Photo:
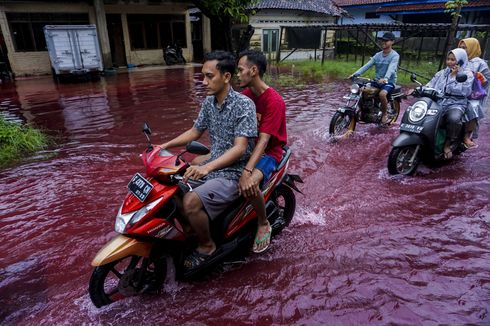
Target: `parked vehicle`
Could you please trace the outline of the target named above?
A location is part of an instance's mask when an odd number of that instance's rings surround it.
[[[183,53],[182,48],[177,44],[173,44],[175,45],[168,45],[164,50],[164,59],[167,65],[181,64],[185,64],[186,62],[185,58],[183,57]]]
[[[83,77],[80,79],[87,79],[90,77],[97,79],[103,68],[100,49],[95,25],[46,25],[44,28],[44,33],[51,63],[53,76],[56,81],[68,80],[71,77]]]
[[[366,123],[381,123],[382,114],[381,109],[381,104],[378,96],[380,89],[371,86],[372,80],[365,78],[353,78],[353,82],[350,88],[350,93],[342,98],[347,100],[346,104],[338,109],[333,116],[330,122],[329,132],[331,136],[337,139],[349,136],[355,130],[357,122]],[[400,86],[396,85],[392,93],[388,95],[388,124],[395,122],[400,112],[400,104],[404,95],[401,90]]]
[[[419,85],[414,91],[412,95],[419,98],[414,104],[407,108],[402,118],[400,126],[400,135],[393,141],[391,150],[388,159],[388,172],[393,175],[397,174],[410,175],[414,174],[420,162],[424,161],[429,164],[444,159],[444,145],[446,138],[446,133],[443,116],[444,110],[438,102],[447,95],[439,93],[437,90],[424,86],[416,80],[416,75],[412,73],[411,80]],[[452,146],[453,150],[453,155],[457,155],[465,151],[466,147],[463,145],[464,125],[457,142]],[[467,77],[466,74],[462,73],[456,76],[457,82],[465,82]]]
[[[251,247],[257,227],[256,214],[251,205],[242,198],[231,204],[228,210],[211,222],[212,236],[218,247],[212,258],[192,270],[186,269],[183,264],[185,258],[194,248],[197,240],[193,237],[186,235],[180,223],[181,219],[175,198],[189,190],[189,185],[182,183],[182,177],[189,165],[188,161],[184,158],[184,153],[189,153],[203,155],[209,152],[208,148],[195,141],[188,144],[185,151],[175,155],[157,146],[151,145],[149,136],[152,132],[145,123],[144,131],[149,143],[147,148],[141,155],[146,171],[146,178],[137,173],[128,184],[129,192],[120,208],[116,218],[115,229],[120,234],[107,243],[97,254],[91,263],[95,268],[90,279],[89,292],[92,301],[98,308],[129,296],[158,291],[166,279],[167,263],[174,263],[177,278],[186,279],[199,275],[221,262],[232,253],[240,249],[247,249]],[[287,173],[291,150],[286,148],[280,164],[263,191],[266,202],[267,217],[272,227],[273,236],[289,225],[295,212],[296,201],[293,190],[299,191],[294,182],[302,182],[301,177]]]

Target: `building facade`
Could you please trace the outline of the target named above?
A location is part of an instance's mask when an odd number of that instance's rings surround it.
[[[164,65],[163,50],[167,45],[177,44],[182,47],[184,57],[189,61],[201,58],[203,52],[211,51],[210,20],[195,9],[191,2],[181,1],[149,0],[97,0],[75,1],[13,1],[5,0],[0,3],[0,47],[2,56],[0,62],[7,61],[14,76],[38,75],[51,73],[51,66],[43,32],[44,25],[81,25],[92,24],[96,25],[102,56],[104,68],[160,64]]]

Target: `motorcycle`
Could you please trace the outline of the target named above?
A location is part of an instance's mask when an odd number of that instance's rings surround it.
[[[168,45],[164,50],[164,58],[166,65],[183,64],[187,63],[186,62],[185,58],[183,56],[182,48],[177,44],[173,44],[175,45]]]
[[[159,293],[167,275],[167,265],[174,264],[176,278],[186,280],[201,275],[225,260],[231,254],[251,247],[257,227],[257,218],[252,206],[242,197],[233,202],[227,210],[211,222],[210,227],[213,239],[217,245],[217,249],[210,259],[193,269],[185,269],[184,259],[196,247],[197,239],[184,230],[176,199],[190,189],[190,185],[182,182],[184,173],[190,165],[184,156],[185,153],[204,155],[210,152],[207,147],[195,141],[188,143],[184,152],[175,155],[158,146],[152,145],[150,141],[151,130],[145,122],[143,131],[148,141],[148,146],[141,155],[146,171],[146,178],[137,172],[128,184],[129,192],[118,211],[115,224],[115,231],[119,234],[102,247],[91,262],[94,267],[89,284],[90,297],[95,306],[100,307],[130,296],[146,293]],[[294,182],[303,182],[300,177],[287,172],[291,153],[290,148],[285,148],[282,160],[263,190],[267,216],[272,228],[272,236],[276,235],[290,224],[295,212],[296,202],[294,191],[300,192]]]
[[[411,74],[411,80],[419,85],[411,95],[418,98],[414,104],[407,108],[402,118],[400,126],[400,135],[393,141],[391,150],[388,159],[388,170],[390,174],[413,175],[421,161],[429,163],[433,163],[444,159],[444,145],[446,138],[446,133],[443,116],[444,110],[438,102],[448,95],[442,94],[435,89],[424,86],[416,79],[416,74]],[[453,144],[452,149],[453,155],[459,155],[467,149],[463,144],[464,130],[463,125],[458,141]],[[462,73],[458,73],[456,77],[456,82],[464,82],[467,78],[466,74]]]
[[[347,100],[345,105],[337,109],[330,122],[329,131],[330,136],[336,139],[340,139],[348,137],[355,130],[357,122],[368,123],[375,123],[380,124],[382,116],[381,107],[381,103],[378,96],[380,89],[370,85],[375,81],[365,78],[360,77],[355,77],[350,88],[350,93],[342,98]],[[401,101],[404,96],[400,86],[396,85],[392,93],[388,95],[388,107],[387,111],[388,117],[388,124],[395,122],[399,114]]]

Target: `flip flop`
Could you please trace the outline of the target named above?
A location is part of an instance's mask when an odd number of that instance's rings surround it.
[[[467,150],[474,149],[478,148],[478,144],[474,143],[470,144],[463,143],[463,145]]]
[[[187,269],[194,269],[198,267],[208,260],[213,254],[214,252],[210,254],[205,254],[197,252],[199,251],[195,251],[187,257],[184,261],[184,267]]]
[[[269,223],[269,225],[266,234],[260,239],[256,236],[255,238],[253,247],[252,251],[255,253],[261,253],[268,249],[270,245],[271,235],[272,229],[270,225]],[[257,249],[262,246],[263,243],[264,245],[261,249]]]

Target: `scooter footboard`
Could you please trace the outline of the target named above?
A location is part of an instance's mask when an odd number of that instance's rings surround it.
[[[144,257],[149,257],[153,244],[149,242],[145,242],[135,239],[127,237],[123,235],[118,235],[101,248],[91,263],[91,265],[95,267],[103,265],[117,260],[129,256],[134,255]]]

